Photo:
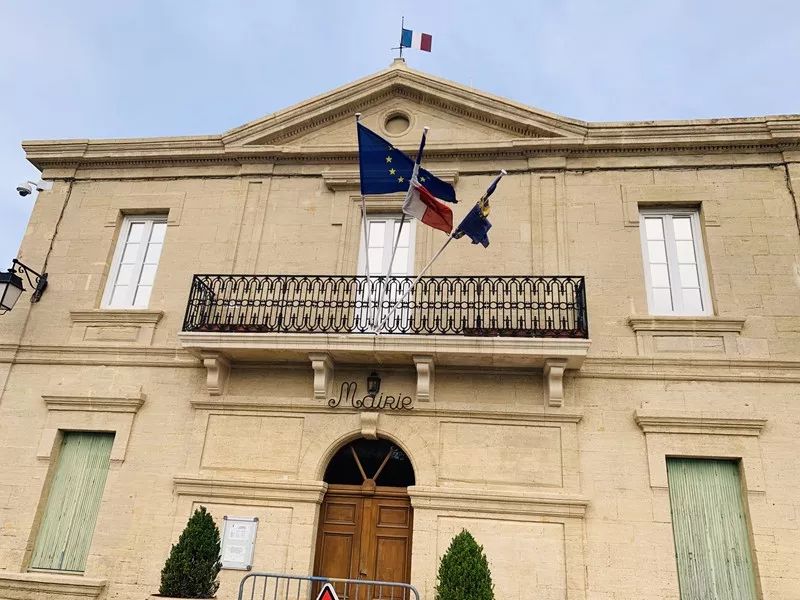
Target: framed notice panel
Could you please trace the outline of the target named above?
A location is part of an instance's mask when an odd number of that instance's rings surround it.
[[[252,568],[255,541],[258,524],[258,517],[241,517],[223,516],[224,528],[222,536],[221,561],[223,569],[249,570]]]

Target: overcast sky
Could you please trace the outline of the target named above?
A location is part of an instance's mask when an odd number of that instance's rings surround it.
[[[389,66],[398,40],[401,14],[406,16],[407,27],[433,35],[433,53],[406,52],[409,66],[558,114],[586,120],[637,120],[751,116],[800,112],[800,2],[755,0],[585,1],[522,0],[514,1],[330,1],[138,0],[130,3],[113,0],[0,0],[0,269],[15,256],[32,206],[31,197],[19,198],[14,189],[21,180],[37,178],[37,171],[26,162],[19,143],[25,139],[132,137],[219,133]]]

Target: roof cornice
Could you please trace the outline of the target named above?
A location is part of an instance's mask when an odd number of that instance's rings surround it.
[[[194,145],[180,144],[173,145],[160,140],[122,140],[97,142],[84,140],[47,142],[41,141],[22,143],[29,161],[40,169],[65,166],[80,167],[109,164],[122,165],[135,163],[139,166],[149,164],[179,163],[198,160],[236,164],[251,162],[340,161],[354,161],[357,157],[357,145],[276,146],[272,145],[227,147],[221,143],[202,142]],[[444,159],[497,157],[512,156],[518,157],[552,155],[559,156],[626,155],[639,154],[668,155],[692,153],[729,153],[734,154],[773,153],[800,149],[800,131],[793,136],[776,138],[768,135],[683,136],[625,136],[604,138],[545,138],[523,139],[484,143],[430,144],[426,146],[426,157]]]
[[[25,141],[23,146],[29,161],[39,168],[135,165],[202,162],[229,163],[315,161],[352,161],[358,152],[355,143],[347,145],[303,145],[294,141],[305,132],[338,120],[388,96],[401,96],[507,131],[508,140],[467,143],[428,143],[425,154],[432,158],[453,158],[520,157],[549,155],[572,156],[643,154],[663,155],[693,153],[761,154],[797,150],[800,145],[800,115],[792,115],[704,120],[590,123],[559,116],[410,69],[397,60],[392,66],[377,73],[219,135],[201,136],[90,140],[86,139]]]

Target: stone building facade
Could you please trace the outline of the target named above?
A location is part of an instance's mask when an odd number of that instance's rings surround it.
[[[49,286],[38,304],[23,298],[0,321],[0,598],[143,598],[157,592],[160,568],[194,508],[205,505],[222,527],[225,517],[258,517],[252,571],[407,580],[433,599],[437,562],[455,533],[466,527],[486,549],[498,599],[606,600],[695,598],[690,590],[744,578],[726,598],[800,599],[800,471],[795,467],[800,433],[800,243],[797,196],[800,191],[800,116],[784,116],[704,121],[589,123],[557,116],[420,73],[397,61],[381,72],[220,135],[204,137],[26,142],[23,149],[54,187],[38,196],[18,259],[49,274]],[[456,186],[458,221],[501,167],[509,171],[492,198],[490,247],[454,241],[431,271],[441,282],[378,335],[357,331],[359,284],[363,259],[355,112],[368,127],[413,155],[424,125],[430,127],[424,166]],[[69,460],[96,458],[106,479],[73,497],[87,512],[68,533],[56,512]],[[394,273],[418,273],[446,238],[418,222],[411,225]],[[387,261],[380,237],[397,224],[403,194],[366,197],[374,262]],[[706,543],[685,531],[707,516],[704,493],[739,520]],[[343,382],[355,382],[362,394],[373,371],[386,401],[379,410],[337,401]],[[733,573],[698,576],[685,561],[708,566],[716,550],[739,561]],[[223,569],[218,598],[235,598],[243,570]],[[375,457],[390,469],[376,478]],[[81,543],[70,538],[79,525],[85,529]]]

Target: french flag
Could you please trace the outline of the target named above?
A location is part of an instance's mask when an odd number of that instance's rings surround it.
[[[414,33],[413,30],[403,28],[401,38],[401,47],[409,48],[413,48],[428,52],[431,52],[432,42],[432,35],[425,33]]]
[[[450,208],[439,200],[417,181],[416,177],[412,177],[409,190],[402,208],[404,213],[419,220],[429,226],[449,234],[453,227],[453,214]]]

